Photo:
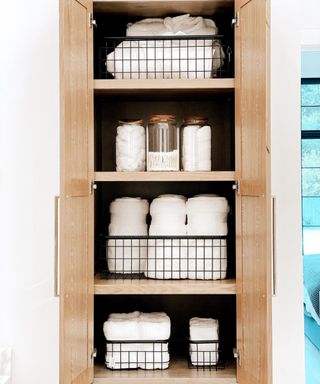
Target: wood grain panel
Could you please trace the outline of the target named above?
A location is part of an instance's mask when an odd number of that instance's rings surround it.
[[[227,384],[236,383],[235,372],[235,367],[232,365],[227,365],[225,369],[214,371],[192,369],[188,368],[188,364],[187,360],[174,360],[170,362],[170,367],[166,370],[148,371],[142,370],[120,371],[111,371],[100,365],[95,366],[95,375],[94,384],[101,384],[106,383],[119,384],[181,384]]]
[[[199,0],[195,1],[185,0],[172,0],[174,1],[166,0],[162,1],[156,0],[151,0],[147,1],[143,0],[96,0],[94,3],[94,8],[95,12],[105,12],[119,14],[124,14],[133,16],[148,17],[160,17],[167,16],[171,14],[188,13],[193,15],[208,16],[225,9],[229,9],[233,7],[233,0]]]
[[[236,46],[237,54],[236,77],[236,124],[237,138],[236,172],[240,179],[240,190],[237,199],[237,306],[237,345],[240,355],[240,360],[237,371],[238,382],[242,384],[271,384],[271,286],[270,269],[271,261],[270,238],[270,166],[268,138],[269,137],[268,92],[268,35],[269,31],[266,27],[266,2],[258,0],[237,0],[236,8],[240,15],[240,26],[236,30]]]
[[[106,294],[180,294],[235,294],[235,280],[231,279],[212,281],[204,281],[186,280],[182,281],[176,280],[149,280],[145,279],[137,280],[124,280],[118,279],[112,280],[103,279],[99,275],[95,277],[94,287],[95,285],[95,294],[103,295]]]
[[[61,21],[61,39],[60,43],[61,51],[61,65],[60,69],[61,83],[61,194],[65,196],[84,196],[88,194],[89,187],[88,180],[88,127],[89,123],[88,108],[88,35],[88,11],[86,7],[76,0],[62,0],[61,5],[62,14]]]
[[[93,176],[93,85],[92,62],[92,32],[89,28],[89,13],[92,9],[92,0],[60,0],[60,47],[61,117],[61,199],[60,210],[61,214],[60,227],[60,280],[61,284],[60,307],[60,384],[87,384],[93,381],[93,363],[91,359],[93,332],[93,200],[90,194],[90,180]]]

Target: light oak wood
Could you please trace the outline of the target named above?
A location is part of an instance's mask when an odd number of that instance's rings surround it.
[[[151,0],[147,1],[141,0],[94,0],[94,8],[95,12],[103,12],[144,17],[161,17],[171,15],[171,14],[188,13],[195,15],[207,16],[212,15],[217,11],[233,8],[233,0],[198,0],[194,1],[186,0],[172,0],[174,1],[166,0],[162,1],[156,0]]]
[[[231,171],[229,172],[184,172],[179,172],[94,172],[94,180],[97,182],[102,182],[121,181],[125,182],[140,181],[170,181],[174,182],[183,181],[235,181],[235,173]]]
[[[237,134],[236,141],[237,148],[236,165],[240,181],[240,188],[236,203],[237,273],[237,347],[240,354],[241,365],[237,368],[237,378],[239,383],[252,384],[271,384],[271,280],[270,269],[271,255],[269,242],[270,232],[270,216],[268,211],[270,202],[269,173],[269,167],[267,154],[268,106],[267,96],[268,82],[267,66],[268,48],[266,22],[267,15],[266,2],[258,0],[236,0],[236,8],[240,15],[240,26],[236,30],[236,46],[237,52],[236,63],[236,130]]]
[[[218,92],[231,91],[235,86],[235,81],[233,78],[225,79],[197,79],[191,80],[185,79],[163,80],[158,79],[152,80],[95,80],[94,83],[95,94],[124,94],[130,92],[130,94],[140,94],[144,95],[151,94],[164,94],[167,92],[174,94],[214,93]]]
[[[94,282],[94,291],[96,295],[113,294],[222,294],[233,295],[236,291],[236,284],[234,279],[219,280],[213,281],[187,280],[158,280],[146,279],[136,280],[104,279],[97,275]]]
[[[93,286],[93,274],[92,221],[93,198],[90,194],[90,176],[93,170],[93,159],[89,161],[90,148],[92,141],[93,126],[92,111],[93,104],[92,69],[92,60],[89,52],[92,52],[92,34],[89,30],[89,14],[92,10],[92,2],[88,0],[60,0],[60,42],[61,120],[61,158],[60,241],[60,280],[61,284],[60,305],[60,384],[86,384],[93,381],[93,363],[90,358],[92,347],[93,331],[92,327],[93,307],[93,289],[89,285]]]
[[[95,374],[94,383],[104,384],[102,383],[123,384],[172,384],[176,383],[187,384],[230,384],[236,383],[235,370],[234,365],[227,365],[225,369],[216,371],[189,369],[188,364],[186,360],[171,360],[169,369],[165,370],[158,370],[154,371],[142,370],[112,371],[107,369],[102,365],[95,366]]]

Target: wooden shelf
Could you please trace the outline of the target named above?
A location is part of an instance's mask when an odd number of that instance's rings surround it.
[[[94,383],[104,384],[172,384],[176,383],[187,384],[232,384],[236,383],[236,371],[234,365],[227,365],[224,369],[215,371],[191,369],[188,366],[186,360],[175,360],[170,363],[170,368],[166,370],[157,370],[153,371],[149,370],[136,370],[112,371],[105,368],[104,365],[95,365]]]
[[[137,279],[133,280],[109,279],[102,279],[100,275],[96,275],[94,283],[94,292],[96,295],[117,294],[225,294],[232,295],[236,293],[236,284],[235,279],[217,280],[213,281],[193,280],[161,280],[143,279],[139,280]]]
[[[134,16],[155,17],[162,17],[170,14],[189,13],[193,15],[209,16],[214,14],[218,10],[220,11],[226,9],[231,10],[234,6],[234,0],[199,0],[195,1],[185,0],[147,0],[149,1],[141,0],[94,0],[94,12],[106,12],[112,14],[121,14]]]
[[[215,79],[167,79],[163,80],[159,79],[151,80],[118,80],[114,79],[110,80],[94,80],[94,89],[96,94],[121,94],[130,93],[130,95],[135,94],[139,94],[156,95],[169,93],[172,94],[187,94],[220,93],[224,91],[229,92],[235,88],[235,80],[232,78],[219,78]]]
[[[174,182],[181,181],[235,181],[235,172],[231,171],[200,172],[185,172],[182,171],[178,172],[95,172],[94,176],[96,182],[112,182],[121,181],[125,182],[142,181],[170,181]]]

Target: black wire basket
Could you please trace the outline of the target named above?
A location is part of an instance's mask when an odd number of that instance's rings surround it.
[[[218,280],[225,279],[227,274],[227,236],[182,236],[102,236],[101,253],[101,258],[104,265],[106,265],[104,278],[121,279],[141,279],[145,278],[154,279],[183,279],[206,280]]]
[[[190,369],[205,370],[216,370],[225,368],[225,363],[222,356],[222,352],[219,344],[219,340],[189,340],[189,365],[188,365]]]
[[[111,341],[107,340],[106,348],[105,363],[106,368],[113,370],[130,370],[134,369],[157,370],[163,370],[169,368],[170,361],[169,346],[169,340],[135,341]]]
[[[232,52],[230,47],[224,43],[222,35],[189,36],[165,36],[109,37],[104,38],[99,50],[99,76],[103,79],[199,79],[222,78],[231,77],[231,60]]]

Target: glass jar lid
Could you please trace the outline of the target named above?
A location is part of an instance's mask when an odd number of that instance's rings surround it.
[[[118,120],[118,124],[122,125],[126,124],[127,125],[143,125],[143,120],[141,119],[135,118],[137,119],[124,119]]]
[[[151,115],[149,121],[150,119],[150,122],[167,121],[175,122],[176,116],[172,115]]]
[[[203,116],[188,116],[183,118],[183,124],[186,125],[192,124],[199,125],[203,125],[208,123],[208,118]]]

